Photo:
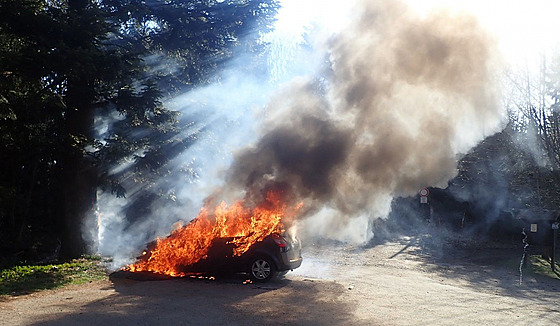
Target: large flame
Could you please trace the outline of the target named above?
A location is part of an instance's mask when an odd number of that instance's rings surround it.
[[[197,217],[189,224],[174,231],[166,238],[157,238],[154,247],[145,252],[139,261],[124,268],[124,270],[133,272],[146,271],[174,276],[184,276],[183,268],[194,264],[206,257],[208,251],[214,239],[219,238],[233,237],[232,242],[236,244],[233,254],[239,256],[248,250],[253,244],[262,240],[270,234],[284,232],[285,224],[282,219],[293,217],[301,205],[291,208],[283,201],[283,191],[268,190],[261,204],[254,207],[246,207],[246,201],[238,201],[229,206],[224,202],[214,208],[208,204],[203,207]]]

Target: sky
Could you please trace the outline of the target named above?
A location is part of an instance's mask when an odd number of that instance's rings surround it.
[[[560,1],[548,0],[447,0],[403,0],[421,14],[427,14],[435,10],[447,9],[461,13],[465,11],[476,16],[481,22],[496,38],[506,63],[517,65],[533,60],[544,53],[549,53],[556,48],[560,39],[560,20],[557,16],[560,11]],[[356,0],[346,1],[341,8],[341,1],[333,0],[281,0],[283,8],[279,11],[277,26],[277,33],[298,37],[305,27],[309,27],[314,23],[322,26],[332,33],[340,31],[347,22],[351,13],[355,11],[352,4]]]

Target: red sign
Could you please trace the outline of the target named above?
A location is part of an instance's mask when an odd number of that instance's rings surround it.
[[[426,188],[422,188],[424,189],[420,190],[420,196],[425,197],[427,197],[429,194],[429,190]]]

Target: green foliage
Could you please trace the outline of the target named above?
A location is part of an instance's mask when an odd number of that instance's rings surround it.
[[[538,255],[531,255],[528,260],[528,269],[531,273],[542,276],[554,279],[560,280],[560,265],[557,260],[555,264],[555,269],[556,273],[552,271],[551,262],[545,259]]]
[[[148,62],[150,73],[158,77],[160,89],[173,93],[216,80],[218,71],[228,59],[241,52],[257,54],[262,51],[260,36],[271,29],[279,5],[277,0],[262,0],[258,1],[240,0],[217,1],[213,0],[194,1],[186,0],[174,0],[170,1],[158,0],[143,1],[135,0],[127,1],[113,0],[103,2],[105,10],[110,10],[113,22],[122,28],[121,36],[123,41],[134,44],[137,51],[151,54],[145,58]]]
[[[559,172],[540,164],[529,150],[531,140],[527,138],[527,134],[518,131],[512,128],[512,124],[508,124],[504,130],[486,139],[459,161],[459,175],[451,183],[451,188],[458,189],[470,194],[467,198],[475,205],[482,203],[487,203],[503,210],[508,210],[534,207],[556,209],[560,204],[560,189],[554,177]]]
[[[127,194],[122,179],[138,180],[144,187],[148,187],[169,160],[196,141],[196,136],[180,137],[179,115],[164,106],[163,98],[215,80],[223,66],[235,53],[244,52],[257,55],[260,50],[259,33],[268,29],[278,6],[276,0],[230,0],[226,1],[158,0],[0,0],[0,160],[4,163],[0,178],[0,246],[3,256],[12,253],[39,260],[61,240],[63,249],[81,247],[66,235],[80,232],[80,220],[95,201],[95,190],[98,186],[123,197]],[[94,132],[95,121],[108,121],[110,129],[101,135]],[[136,163],[119,174],[110,173],[114,166],[126,161]]]
[[[20,295],[40,290],[56,288],[69,284],[80,284],[98,280],[106,279],[106,274],[103,268],[99,257],[89,256],[85,256],[68,262],[56,264],[36,265],[20,265],[0,270],[0,295]]]

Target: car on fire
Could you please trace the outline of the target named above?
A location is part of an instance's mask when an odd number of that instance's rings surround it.
[[[302,263],[301,248],[301,244],[297,237],[293,237],[285,234],[272,233],[266,237],[261,241],[255,243],[245,252],[238,256],[234,255],[234,249],[239,245],[236,243],[243,243],[243,239],[231,237],[214,239],[204,259],[192,265],[183,267],[183,272],[187,274],[198,274],[212,276],[218,276],[235,273],[248,273],[251,279],[258,282],[266,282],[276,277],[285,275],[289,271],[299,267]],[[242,241],[233,241],[237,239]]]

